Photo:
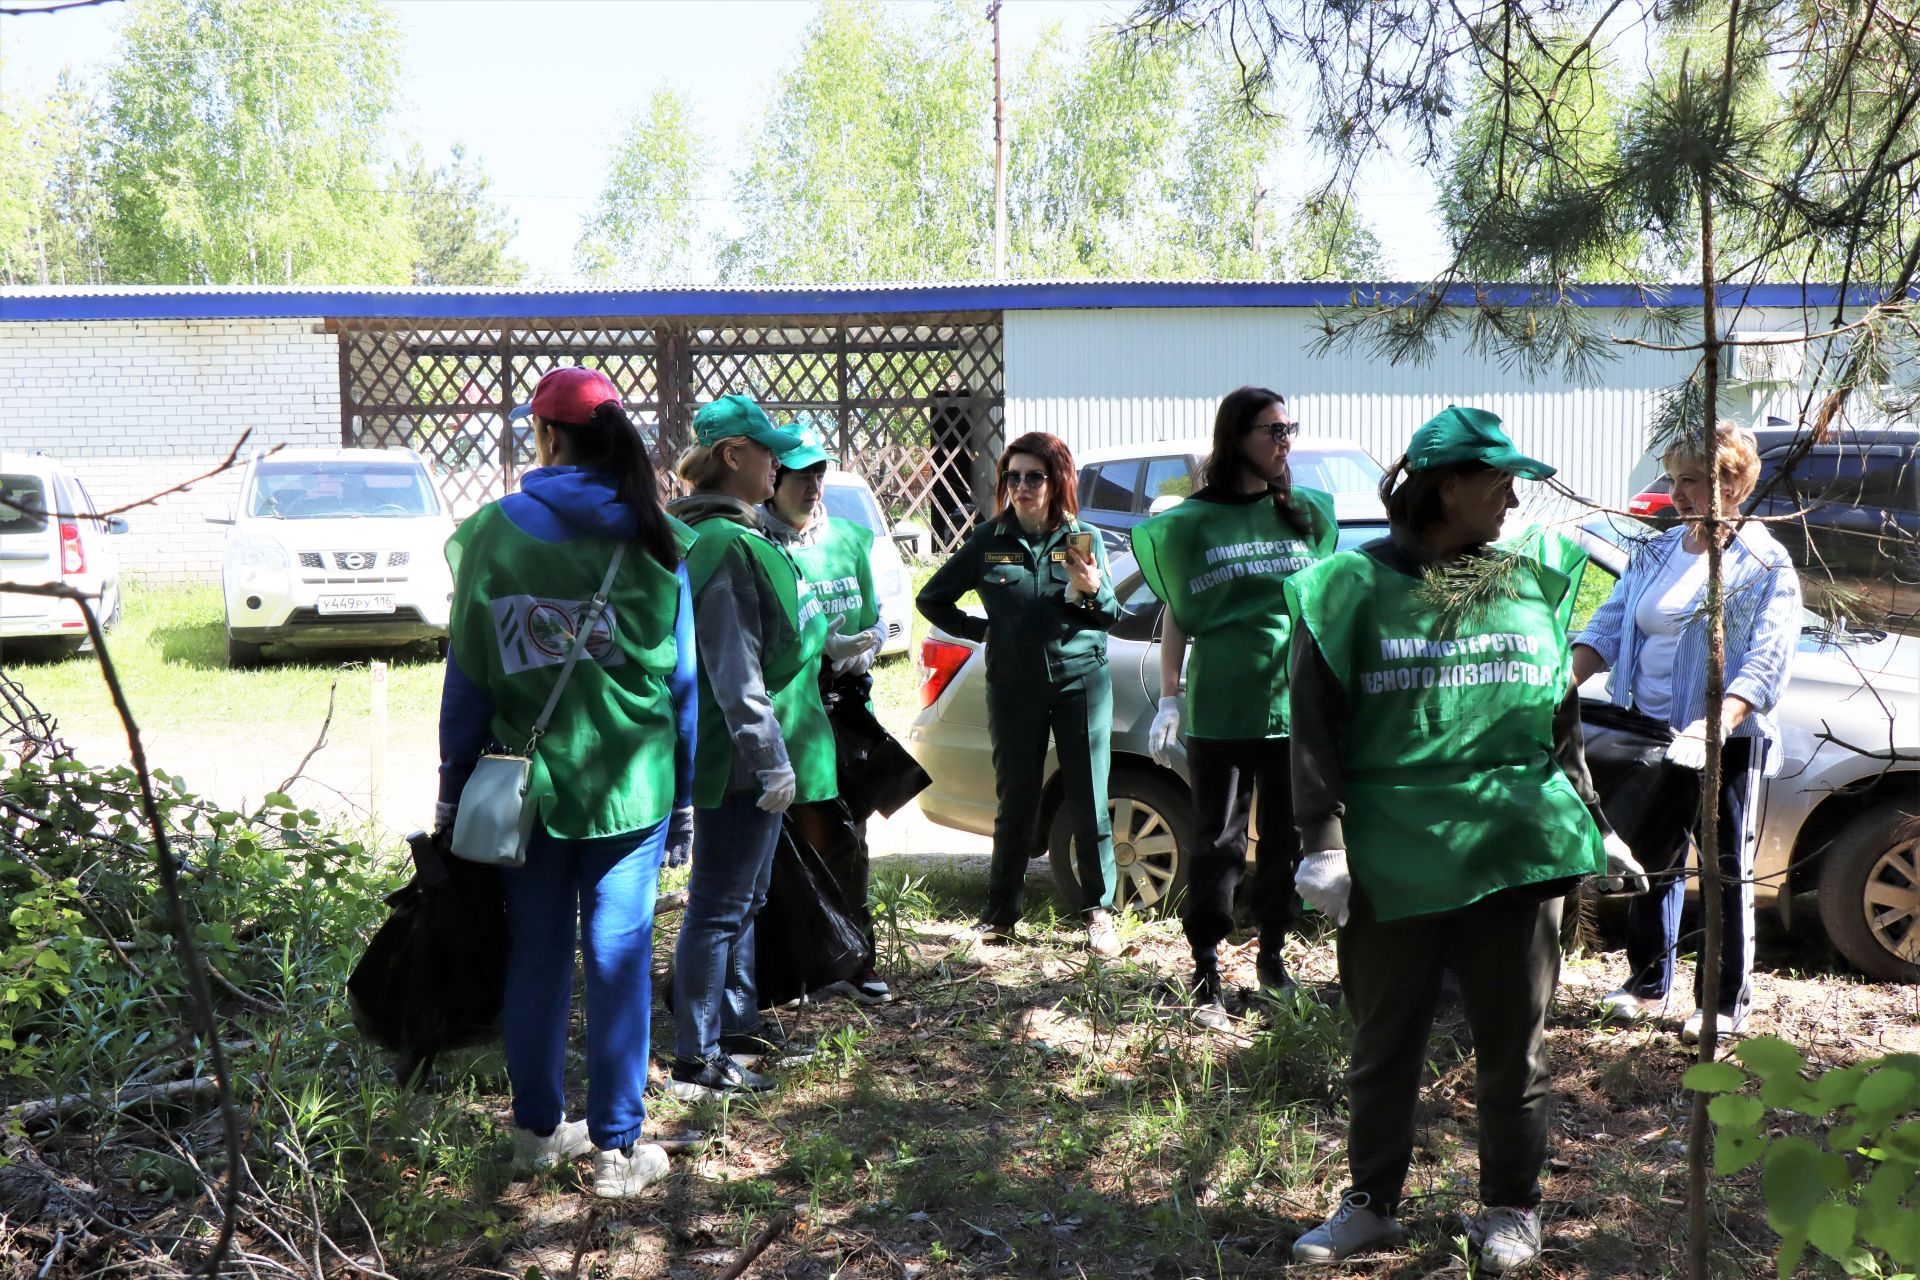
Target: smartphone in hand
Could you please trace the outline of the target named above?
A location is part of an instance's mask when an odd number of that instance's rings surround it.
[[[1069,532],[1066,542],[1069,548],[1091,559],[1093,555],[1093,542],[1094,534],[1089,531]]]

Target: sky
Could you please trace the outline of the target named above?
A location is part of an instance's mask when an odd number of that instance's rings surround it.
[[[597,195],[611,146],[654,90],[668,84],[689,95],[706,136],[718,140],[713,171],[727,173],[762,107],[794,58],[814,6],[810,0],[390,0],[400,27],[402,76],[393,127],[395,150],[416,139],[436,164],[459,142],[490,178],[492,192],[519,221],[513,251],[543,283],[573,279],[572,253],[582,219]],[[97,86],[113,56],[123,3],[0,18],[0,75],[9,94],[38,95],[68,66]],[[1441,267],[1444,253],[1430,186],[1420,174],[1381,162],[1363,174],[1358,196],[1382,241],[1394,279],[1426,279]],[[1129,6],[1109,0],[1006,0],[1002,21],[1007,66],[1018,66],[1021,56],[1053,22],[1075,37],[1125,14]],[[903,9],[932,12],[928,0],[889,0]]]

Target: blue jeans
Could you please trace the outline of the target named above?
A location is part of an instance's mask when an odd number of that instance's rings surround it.
[[[588,1123],[591,1139],[603,1150],[638,1142],[645,1115],[643,1097],[648,1075],[654,909],[668,820],[648,828],[621,836],[582,840],[557,839],[536,826],[524,866],[501,873],[508,921],[508,951],[502,1029],[516,1125],[541,1133],[552,1131],[564,1115],[563,1073],[572,999],[576,939],[586,962]]]
[[[674,964],[675,1059],[687,1064],[719,1055],[720,1035],[753,1032],[760,1026],[755,974],[754,920],[765,901],[782,818],[757,808],[758,792],[731,792],[718,807],[696,809],[691,871]]]

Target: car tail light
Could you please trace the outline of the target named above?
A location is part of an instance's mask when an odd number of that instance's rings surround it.
[[[86,572],[86,561],[84,549],[81,542],[78,524],[74,522],[63,522],[59,525],[61,549],[61,570],[63,575],[76,575]]]
[[[1654,515],[1672,508],[1672,499],[1669,493],[1657,491],[1648,491],[1637,495],[1630,501],[1628,509],[1631,514],[1638,516]]]
[[[933,705],[973,652],[968,646],[928,637],[922,641],[919,669],[921,673],[921,705],[925,707]]]

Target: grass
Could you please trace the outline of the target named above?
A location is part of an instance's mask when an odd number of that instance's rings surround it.
[[[188,732],[231,733],[236,726],[291,718],[310,736],[326,711],[329,687],[338,679],[334,728],[343,735],[369,719],[372,688],[364,673],[375,656],[388,663],[388,714],[391,719],[437,719],[443,664],[425,643],[383,651],[293,651],[259,670],[231,671],[225,662],[223,609],[218,584],[171,585],[131,580],[125,584],[123,618],[108,642],[116,668],[142,723]],[[37,705],[55,716],[63,730],[73,736],[119,735],[118,722],[94,658],[89,654],[66,657],[18,656],[6,653],[5,666]]]

